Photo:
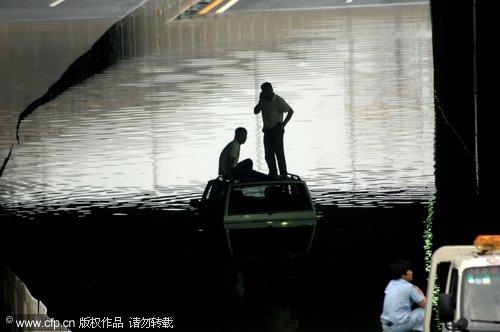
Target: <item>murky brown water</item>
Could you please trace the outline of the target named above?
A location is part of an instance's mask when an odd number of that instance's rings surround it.
[[[391,7],[234,14],[213,18],[179,21],[164,25],[158,40],[159,52],[123,61],[65,92],[55,100],[41,107],[21,124],[20,145],[15,146],[12,157],[0,181],[0,205],[7,207],[40,208],[50,206],[84,211],[91,206],[110,205],[171,208],[183,206],[190,197],[198,196],[208,179],[215,177],[220,150],[232,139],[234,127],[245,126],[249,132],[249,140],[242,147],[240,158],[252,157],[258,170],[267,171],[262,145],[261,118],[252,114],[261,82],[270,81],[278,92],[296,111],[284,135],[289,172],[298,174],[307,181],[318,204],[373,205],[397,202],[426,201],[434,189],[433,162],[434,113],[433,108],[431,30],[428,5],[409,5]],[[0,130],[12,132],[9,122],[1,123]]]

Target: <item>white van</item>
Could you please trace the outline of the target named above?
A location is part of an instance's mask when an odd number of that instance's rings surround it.
[[[429,332],[437,329],[432,327],[434,314],[431,306],[435,299],[435,287],[437,278],[446,281],[445,289],[441,291],[438,303],[439,323],[438,331],[479,331],[483,332],[500,331],[500,235],[483,235],[477,237],[473,246],[444,246],[438,249],[432,256],[431,269],[429,275],[427,295],[429,305],[426,308],[424,331]],[[447,275],[440,275],[437,268],[442,264],[449,264]]]

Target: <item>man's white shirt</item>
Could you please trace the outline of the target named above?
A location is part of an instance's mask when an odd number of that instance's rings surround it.
[[[401,278],[397,280],[391,280],[385,290],[385,294],[383,312],[381,316],[381,319],[386,322],[391,322],[396,325],[405,323],[409,321],[412,311],[412,304],[421,302],[425,297],[409,282]]]
[[[286,102],[283,98],[276,94],[275,94],[273,98],[270,102],[264,101],[260,103],[260,107],[262,111],[262,116],[264,127],[264,129],[270,129],[278,123],[283,122],[283,114],[288,112],[291,108]]]
[[[240,143],[235,139],[226,145],[226,146],[222,151],[220,155],[219,162],[219,168],[218,175],[228,175],[230,171],[228,168],[228,161],[230,157],[234,157],[234,162],[231,166],[233,169],[237,164],[239,159],[240,149]]]

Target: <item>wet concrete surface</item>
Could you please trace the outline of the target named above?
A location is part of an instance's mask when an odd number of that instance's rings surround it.
[[[110,0],[86,0],[82,1],[66,0],[61,2],[53,0],[27,0],[23,1],[11,0],[5,0],[0,3],[0,22],[25,21],[31,22],[36,21],[56,21],[67,20],[71,21],[85,19],[111,19],[109,18],[120,19],[148,0],[122,0],[118,1]]]
[[[228,13],[235,11],[262,11],[285,10],[296,10],[307,9],[305,10],[323,8],[327,9],[335,7],[342,8],[351,8],[359,6],[367,6],[371,7],[376,6],[381,6],[404,5],[419,3],[429,3],[428,1],[422,0],[274,0],[270,1],[264,0],[247,0],[243,1],[239,1],[228,9]]]

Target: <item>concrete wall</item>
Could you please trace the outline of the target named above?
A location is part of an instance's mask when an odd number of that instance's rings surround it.
[[[0,121],[2,122],[0,134],[0,160],[5,159],[9,153],[12,143],[21,138],[18,134],[22,131],[21,121],[39,106],[51,100],[68,88],[102,70],[118,60],[139,55],[137,49],[148,53],[160,43],[159,32],[161,25],[171,21],[200,0],[150,0],[133,9],[121,19],[117,17],[90,19],[25,22],[0,22],[0,68],[2,88],[0,92]]]
[[[0,330],[4,331],[19,330],[26,330],[24,329],[15,329],[13,323],[7,323],[7,316],[11,316],[18,319],[26,319],[30,318],[44,320],[51,320],[47,313],[47,307],[39,300],[32,296],[25,283],[8,268],[4,266],[0,266],[0,286],[2,290],[3,313],[4,314],[0,322]],[[68,329],[60,328],[56,331],[66,331]]]
[[[71,64],[81,55],[89,50],[92,46],[113,24],[113,19],[97,19],[93,20],[60,21],[14,22],[0,23],[0,71],[1,75],[0,104],[0,114],[2,123],[0,137],[0,157],[5,158],[7,149],[14,142],[17,121],[20,113],[32,102],[46,93],[50,86],[54,84]]]

